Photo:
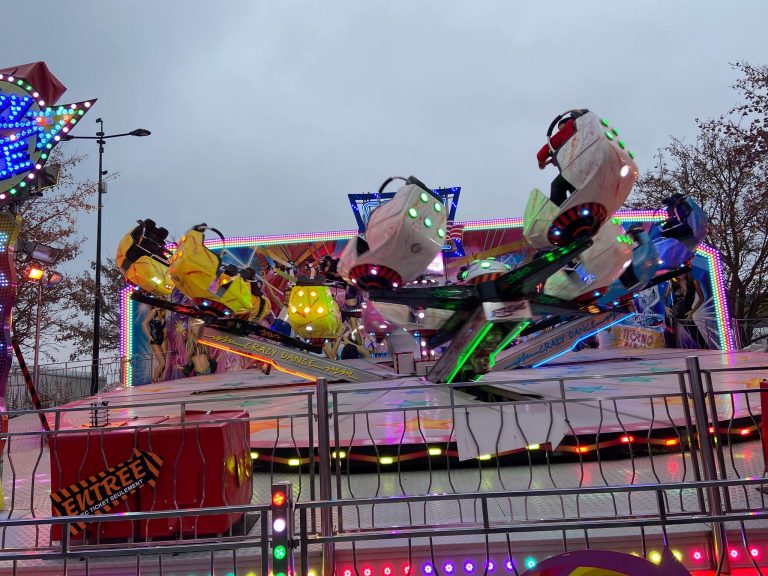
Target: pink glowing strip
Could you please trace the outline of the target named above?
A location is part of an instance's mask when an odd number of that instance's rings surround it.
[[[132,354],[132,337],[133,325],[134,303],[130,296],[132,288],[128,286],[121,291],[120,298],[120,312],[121,318],[120,323],[121,327],[120,334],[119,351],[122,359],[124,359],[122,367],[122,381],[130,386],[132,383],[132,368],[131,364]]]
[[[457,222],[456,225],[463,226],[464,231],[471,231],[491,229],[518,228],[523,227],[523,218],[517,217],[515,218],[509,218],[478,220],[465,222]],[[653,222],[662,221],[665,216],[665,210],[619,210],[613,216],[623,222],[627,221],[634,222]]]
[[[731,319],[727,304],[727,299],[724,276],[719,251],[709,245],[700,244],[696,252],[707,259],[709,267],[711,287],[715,305],[716,318],[718,331],[720,340],[720,345],[722,350],[731,352],[735,350],[735,344],[731,328]]]
[[[210,249],[252,247],[290,243],[311,242],[323,242],[349,239],[357,235],[356,229],[315,233],[302,233],[237,237],[227,238],[224,242],[219,239],[208,239],[205,243]],[[729,352],[735,350],[735,344],[730,328],[730,317],[727,305],[724,278],[718,250],[706,245],[700,245],[697,253],[706,259],[708,263],[720,340],[721,349]],[[134,303],[130,298],[131,289],[126,287],[121,294],[121,326],[120,347],[121,355],[125,358],[132,358],[132,319],[134,312]],[[513,228],[522,228],[524,218],[503,218],[469,221],[455,223],[466,231]],[[620,210],[613,215],[623,222],[656,222],[664,219],[665,210]],[[132,367],[126,360],[123,370],[126,385],[132,385]],[[175,243],[168,243],[167,247],[171,250],[175,249]]]

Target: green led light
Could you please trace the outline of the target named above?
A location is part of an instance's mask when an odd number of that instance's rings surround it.
[[[502,341],[495,351],[489,355],[489,363],[491,368],[495,367],[497,355],[502,351],[529,325],[530,325],[531,321],[527,320],[522,322],[511,331]]]
[[[23,84],[23,80],[18,80],[17,83],[17,85],[22,86]]]
[[[491,263],[487,261],[483,261],[480,265],[481,268],[486,269],[490,267],[491,265]]]
[[[614,139],[614,135],[609,131],[608,130],[605,134],[609,140],[613,140]]]
[[[434,207],[435,212],[440,213],[442,210],[442,204],[438,203],[440,202],[435,202]]]
[[[424,224],[427,228],[431,228],[433,224],[431,219],[429,217],[425,217],[427,218],[424,218]]]
[[[636,158],[635,157],[635,153],[631,151],[630,150],[629,154],[632,159]]]
[[[15,195],[16,193],[16,189],[11,189],[10,192],[11,195]]]
[[[607,127],[609,126],[609,122],[605,119],[601,119],[601,123],[605,126]]]
[[[79,110],[78,113],[78,115],[82,116],[83,114],[84,116],[84,112],[83,110]]]
[[[280,560],[284,559],[286,557],[287,553],[285,546],[280,545],[276,547],[275,547],[273,551],[273,555],[275,559]]]
[[[409,218],[410,217],[415,219],[418,215],[418,213],[416,209],[412,208],[411,207],[408,211]]]
[[[285,576],[287,575],[283,572],[279,572],[274,576]]]
[[[623,140],[619,140],[618,143],[620,147],[620,148],[625,149],[625,144]]]
[[[444,238],[446,234],[444,230],[441,228],[437,230],[437,236],[440,238]]]
[[[420,198],[423,203],[424,203],[428,202],[429,198],[429,196],[426,192],[422,192],[420,195]]]
[[[614,128],[611,129],[611,130],[614,135],[617,136],[619,135],[618,131]]]
[[[44,153],[42,154],[41,155],[41,159],[47,159],[48,155]]]
[[[23,181],[19,183],[19,186],[22,188],[26,187],[26,182]]]
[[[32,86],[28,85],[27,84],[26,89],[27,91],[31,91],[32,90]]]
[[[476,336],[458,357],[456,364],[446,380],[446,383],[451,383],[456,376],[467,361],[471,357],[475,350],[483,341],[488,333],[494,326],[492,323],[487,323],[478,333]]]

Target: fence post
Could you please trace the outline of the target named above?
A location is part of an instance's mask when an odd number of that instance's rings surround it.
[[[328,391],[327,379],[318,377],[316,384],[317,410],[318,420],[318,444],[320,500],[332,500],[330,433],[329,428],[330,419],[329,414]],[[335,545],[332,541],[322,545],[323,576],[332,576],[335,569]],[[320,512],[321,528],[321,535],[324,537],[333,535],[332,514],[332,507],[323,507]]]
[[[697,434],[700,448],[703,472],[705,481],[713,481],[718,479],[713,448],[709,428],[705,396],[698,357],[691,356],[686,358],[686,363],[694,406]],[[713,522],[713,528],[714,558],[723,558],[721,574],[729,574],[731,569],[727,552],[727,539],[725,527],[722,522]],[[723,514],[721,495],[718,487],[709,487],[707,490],[710,509],[710,513],[719,516]]]

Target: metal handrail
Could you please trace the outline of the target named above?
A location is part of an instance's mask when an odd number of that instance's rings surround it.
[[[762,478],[736,479],[670,483],[564,488],[557,488],[522,490],[512,490],[500,492],[477,492],[453,494],[428,494],[413,496],[393,496],[368,498],[319,500],[298,502],[294,505],[296,509],[322,508],[352,505],[361,505],[400,504],[404,503],[486,499],[576,495],[613,493],[652,492],[661,492],[671,490],[692,490],[700,488],[722,488],[742,486],[763,485],[768,484],[768,477]]]

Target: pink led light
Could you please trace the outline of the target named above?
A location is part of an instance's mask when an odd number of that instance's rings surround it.
[[[121,357],[125,359],[122,365],[122,381],[127,386],[132,386],[132,369],[130,361],[133,352],[132,331],[132,321],[134,309],[133,301],[130,297],[133,290],[132,286],[127,286],[121,291],[120,298],[120,320],[121,328],[120,333],[119,350]]]
[[[702,552],[698,550],[694,550],[691,555],[694,560],[698,562],[702,560],[703,556]]]
[[[727,305],[727,298],[723,271],[718,251],[710,246],[702,244],[697,248],[697,254],[702,256],[707,259],[710,274],[711,288],[713,296],[716,314],[718,332],[720,336],[720,345],[722,350],[730,352],[735,351],[735,345],[731,329],[731,320]]]
[[[750,555],[754,558],[758,558],[760,555],[760,551],[758,548],[752,547],[749,549]]]
[[[732,549],[729,549],[729,556],[733,559],[738,559],[740,556],[740,551],[734,548],[730,548]]]

